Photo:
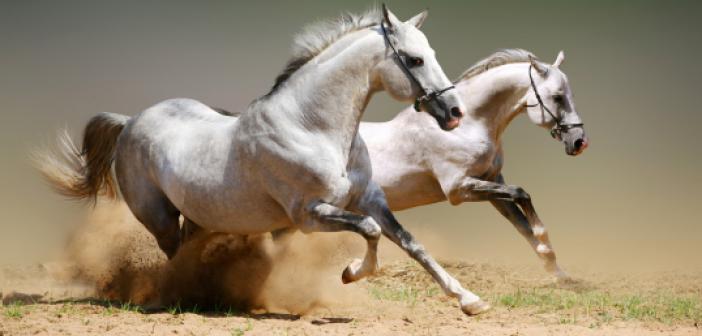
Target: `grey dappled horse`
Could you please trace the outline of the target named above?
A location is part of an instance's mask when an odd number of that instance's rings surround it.
[[[368,243],[364,260],[354,260],[342,273],[343,282],[355,281],[373,273],[377,267],[376,249],[380,234],[384,234],[425,267],[447,294],[457,298],[463,311],[476,315],[490,307],[477,296],[466,290],[435,261],[394,218],[379,186],[371,181],[371,165],[367,150],[357,131],[360,120],[370,98],[375,92],[386,90],[396,99],[404,101],[415,100],[415,107],[430,113],[443,131],[457,127],[464,110],[462,101],[441,69],[426,38],[418,29],[426,17],[426,11],[402,23],[383,6],[383,12],[374,11],[362,16],[347,15],[332,23],[313,25],[295,39],[292,58],[268,94],[253,102],[239,118],[228,118],[195,100],[175,99],[160,103],[132,117],[102,112],[86,125],[82,151],[78,151],[69,138],[63,137],[61,155],[42,158],[42,171],[60,193],[77,198],[91,198],[103,191],[109,195],[115,195],[117,185],[130,209],[154,236],[163,250],[172,258],[180,243],[179,215],[184,217],[186,226],[198,226],[211,231],[241,234],[256,234],[287,228],[299,229],[304,232],[335,231],[353,231],[363,236]],[[113,157],[117,184],[109,175]]]

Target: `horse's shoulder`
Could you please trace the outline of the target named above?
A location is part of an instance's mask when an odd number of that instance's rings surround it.
[[[433,142],[435,147],[431,154],[432,168],[436,176],[443,180],[445,185],[451,185],[453,180],[462,178],[466,176],[481,176],[491,173],[495,168],[495,158],[501,154],[500,145],[492,139],[486,129],[478,124],[463,123],[456,131],[438,133],[439,140]]]

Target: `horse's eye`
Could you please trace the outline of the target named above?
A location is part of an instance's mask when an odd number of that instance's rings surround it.
[[[410,67],[415,67],[422,66],[424,63],[423,59],[419,57],[408,57],[407,60],[407,65]]]
[[[564,100],[564,96],[562,95],[554,95],[553,97],[553,101],[558,104],[563,104]]]

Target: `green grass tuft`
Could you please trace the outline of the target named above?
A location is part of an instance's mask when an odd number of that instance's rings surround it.
[[[180,302],[179,302],[174,305],[169,307],[167,310],[171,315],[177,315],[183,313],[183,311],[181,307]]]
[[[118,311],[117,307],[115,307],[113,306],[111,301],[107,301],[106,306],[102,312],[103,315],[107,316],[111,316],[115,315]]]
[[[615,319],[649,321],[657,321],[667,323],[679,321],[699,321],[702,317],[702,298],[694,296],[677,296],[670,294],[636,294],[614,295],[607,292],[595,291],[588,291],[580,293],[557,289],[534,288],[527,290],[519,289],[515,292],[502,294],[495,297],[494,301],[508,309],[535,308],[538,313],[559,313],[561,323],[575,323],[579,317],[594,318],[599,323],[608,323]]]
[[[20,319],[25,315],[25,310],[21,303],[17,301],[5,306],[4,307],[4,315],[9,318],[13,318]]]
[[[404,285],[389,287],[391,286],[376,285],[369,287],[369,292],[374,299],[378,300],[402,302],[412,305],[416,304],[420,299],[434,297],[440,293],[439,287],[434,286],[430,286],[426,288],[420,288]]]
[[[129,301],[125,303],[121,303],[120,310],[124,311],[128,311],[138,313],[143,313],[143,309],[140,306],[133,304]]]

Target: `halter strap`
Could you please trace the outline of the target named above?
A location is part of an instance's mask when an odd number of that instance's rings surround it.
[[[394,55],[397,59],[401,67],[406,74],[411,80],[415,84],[418,86],[422,95],[416,98],[414,104],[414,108],[416,111],[420,111],[421,104],[428,102],[437,98],[447,91],[455,89],[455,85],[452,85],[440,90],[428,92],[415,76],[414,76],[409,68],[403,60],[394,46],[389,39],[388,34],[383,22],[381,20],[380,26],[383,33],[384,38],[386,42],[390,47]],[[447,115],[449,113],[448,110],[445,106],[441,106],[446,110]]]
[[[560,138],[562,132],[567,131],[572,128],[578,127],[582,127],[585,125],[582,123],[566,124],[562,123],[562,119],[553,114],[543,102],[541,96],[538,91],[533,78],[532,73],[533,65],[530,64],[528,72],[529,77],[532,89],[537,99],[537,104],[526,104],[526,107],[531,107],[540,106],[542,113],[546,112],[552,117],[555,122],[555,124],[551,130],[550,133],[553,138]]]

